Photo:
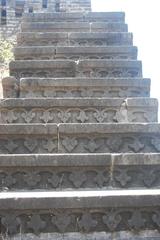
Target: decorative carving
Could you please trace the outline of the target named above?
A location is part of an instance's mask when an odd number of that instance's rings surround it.
[[[44,150],[45,149],[50,153],[54,152],[52,151],[55,150],[57,149],[57,146],[54,141],[55,140],[49,139],[47,139],[46,142],[47,143],[43,145]]]
[[[23,119],[24,119],[26,123],[30,123],[33,119],[35,117],[35,113],[34,113],[31,111],[27,112],[21,114],[23,115],[21,115]]]
[[[134,139],[134,142],[133,143],[128,145],[128,146],[132,151],[133,149],[133,152],[137,153],[141,151],[145,146],[145,145],[141,143],[139,139]]]
[[[132,214],[132,216],[128,221],[130,227],[135,230],[142,230],[144,228],[145,224],[145,219],[142,218],[142,215],[140,211],[139,210],[135,210]]]
[[[52,114],[48,111],[44,111],[42,116],[40,118],[43,122],[47,123],[52,120],[53,120],[54,116],[53,114]]]
[[[9,110],[11,111],[8,111],[4,118],[6,119],[4,120],[8,123],[12,123],[18,119],[19,118],[15,115],[14,110]],[[1,109],[1,111],[2,111],[2,110]]]
[[[60,180],[59,176],[55,173],[53,173],[51,177],[48,178],[48,182],[55,188],[57,188],[60,182]]]
[[[153,139],[152,137],[151,143],[159,153],[160,151],[160,138],[156,137],[154,137]]]
[[[107,119],[107,113],[103,111],[96,111],[93,115],[96,119],[97,121],[101,123],[102,122],[103,122],[106,117]]]
[[[38,144],[36,139],[32,139],[26,138],[26,140],[24,141],[24,145],[30,152],[34,152],[33,151],[37,146]]]
[[[71,221],[71,216],[61,213],[63,214],[57,214],[53,216],[51,221],[52,221],[53,224],[57,227],[59,231],[64,233],[69,225],[70,225]]]
[[[123,187],[124,187],[128,184],[127,183],[131,181],[131,177],[127,174],[127,170],[123,170],[125,169],[117,171],[120,173],[117,175],[116,174],[114,178],[117,180],[115,181],[118,181],[121,185]]]
[[[104,215],[102,219],[103,219],[104,224],[108,227],[110,231],[112,231],[116,230],[117,227],[120,223],[122,219],[120,215],[121,214],[119,214],[116,212],[111,212],[107,213],[106,215]]]
[[[18,147],[18,145],[13,142],[15,141],[11,140],[8,140],[6,144],[3,146],[10,152],[8,153],[13,153],[15,149],[19,148]]]
[[[121,147],[123,142],[122,139],[116,136],[111,137],[113,136],[111,136],[107,141],[107,145],[112,152],[118,152],[119,151]]]
[[[31,216],[30,217],[30,222],[29,220],[27,224],[28,228],[29,228],[33,230],[34,234],[38,235],[42,229],[43,230],[46,226],[46,222],[41,219],[40,215],[36,214]]]
[[[68,152],[72,152],[74,148],[78,145],[78,141],[74,138],[71,138],[67,137],[62,140],[62,144]]]
[[[64,111],[60,111],[58,114],[58,116],[63,123],[65,123],[70,119],[71,115],[72,114],[67,111],[63,112]]]
[[[36,172],[32,172],[34,171],[26,173],[24,177],[24,181],[29,185],[27,186],[34,187],[38,184],[36,183],[39,183],[41,179],[40,175]]]
[[[88,232],[93,228],[97,226],[98,222],[91,217],[93,216],[89,213],[84,213],[78,223],[80,228],[86,231],[87,232]]]
[[[80,188],[82,185],[87,179],[85,174],[81,171],[76,171],[78,172],[74,172],[70,174],[69,178],[73,184],[76,188]]]
[[[10,214],[6,214],[5,216],[2,216],[1,221],[2,224],[5,228],[7,233],[10,234],[14,234],[18,232],[20,232],[20,225],[21,223],[20,218],[15,215],[11,213],[8,213]]]
[[[104,177],[104,172],[99,171],[94,179],[94,182],[98,184],[99,187],[105,186],[103,185],[106,184],[109,180],[109,176],[107,175],[108,176],[105,175]]]
[[[152,218],[153,222],[158,226],[159,229],[160,227],[160,212],[158,211],[157,211],[153,214]]]
[[[156,181],[157,175],[154,170],[150,170],[146,172],[143,172],[143,178],[142,179],[146,187],[152,187],[153,183]]]
[[[101,146],[99,145],[94,141],[96,140],[92,140],[92,139],[88,141],[87,145],[84,146],[85,149],[89,150],[89,152],[93,153],[94,152]]]
[[[80,111],[79,117],[78,115],[76,118],[77,120],[83,123],[89,119],[86,115],[84,111]]]

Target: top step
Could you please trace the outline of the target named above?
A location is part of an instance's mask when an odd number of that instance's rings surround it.
[[[74,12],[70,13],[60,12],[50,13],[46,12],[48,13],[28,13],[24,14],[23,21],[24,22],[49,22],[53,21],[66,22],[77,22],[75,21],[82,22],[94,22],[98,21],[107,22],[124,22],[125,20],[125,14],[122,12],[93,12],[83,13],[77,12],[79,13]]]

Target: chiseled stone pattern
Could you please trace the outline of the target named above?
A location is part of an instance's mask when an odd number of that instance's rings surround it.
[[[143,78],[141,61],[137,61],[137,49],[133,44],[133,37],[125,23],[124,13],[90,13],[90,0],[71,0],[55,1],[49,0],[48,5],[52,11],[55,6],[61,12],[39,13],[25,14],[17,39],[18,45],[14,50],[15,60],[10,63],[10,76],[2,80],[4,99],[0,103],[0,226],[2,239],[20,240],[38,239],[77,240],[146,240],[160,239],[160,189],[160,126],[157,122],[158,103],[156,99],[150,98],[150,79]],[[37,0],[33,8],[40,10]]]

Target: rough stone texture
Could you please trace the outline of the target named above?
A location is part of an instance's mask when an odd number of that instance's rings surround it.
[[[59,33],[51,32],[34,32],[22,32],[17,35],[17,41],[18,45],[23,46],[44,46],[48,45],[57,46],[122,46],[126,45],[127,46],[131,46],[133,43],[133,37],[132,33],[103,32],[80,32],[82,33],[74,32],[69,33],[65,32],[57,32]]]
[[[99,99],[95,98],[91,99],[90,98],[86,99],[77,98],[77,99],[72,98],[68,99],[63,98],[61,99],[42,99],[34,98],[32,99],[8,99],[0,101],[0,123],[69,123],[94,123],[117,122],[157,122],[157,118],[158,106],[156,99],[140,98],[132,99],[112,98],[108,98]]]
[[[25,98],[31,97],[32,98],[42,97],[45,98],[50,97],[54,98],[58,97],[64,97],[68,98],[72,97],[74,98],[83,97],[87,97],[91,98],[100,97],[102,98],[107,97],[120,97],[124,98],[129,97],[149,97],[150,93],[150,79],[132,78],[91,78],[50,78],[21,78],[20,81],[20,94],[19,92],[20,97]],[[8,94],[4,90],[5,97],[11,97],[13,96]]]
[[[135,47],[130,46],[126,47],[117,47],[119,46],[111,47],[81,47],[56,47],[46,46],[40,47],[42,46],[36,47],[31,46],[29,47],[16,47],[14,50],[15,59],[18,60],[24,60],[43,59],[47,60],[52,59],[68,59],[79,60],[83,58],[84,59],[121,59],[136,60],[137,58],[137,48]]]
[[[137,60],[137,48],[133,46],[133,39],[132,34],[128,32],[123,13],[95,13],[87,12],[90,2],[86,0],[70,0],[57,2],[55,6],[61,10],[71,12],[25,14],[18,40],[18,46],[14,49],[15,61],[10,63],[10,69],[11,77],[3,79],[3,92],[5,99],[0,99],[0,223],[0,231],[2,239],[20,240],[38,239],[95,240],[133,240],[160,239],[159,229],[160,221],[160,124],[157,124],[157,100],[150,98],[150,79],[143,79],[141,62]],[[33,2],[35,11],[40,11],[38,0]],[[48,6],[53,9],[53,1],[48,1]],[[70,13],[78,9],[80,13]]]
[[[154,188],[158,187],[160,183],[160,179],[159,175],[160,171],[160,154],[85,154],[58,154],[42,155],[0,155],[0,166],[1,170],[0,177],[0,190],[3,191],[29,190],[36,189],[47,190],[78,189],[99,190],[101,189],[106,190],[117,189],[150,188]]]

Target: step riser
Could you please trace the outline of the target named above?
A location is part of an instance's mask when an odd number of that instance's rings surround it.
[[[10,102],[8,98],[8,104],[6,99],[4,104],[0,102],[0,123],[93,123],[126,122],[157,122],[157,118],[158,106],[157,101],[153,99],[127,99],[129,100],[121,99],[111,99],[101,100],[95,99],[89,100],[77,99],[76,101],[71,99],[70,100],[64,99],[46,100],[36,99],[20,100],[12,99]]]
[[[160,152],[159,144],[160,130],[158,124],[131,124],[64,124],[60,124],[56,126],[55,124],[43,125],[15,125],[10,124],[8,125],[0,125],[1,129],[0,142],[0,150],[1,154],[8,154],[12,153],[16,154],[31,153],[101,153],[129,153],[127,152],[136,153],[146,153],[150,152],[152,153],[156,153]],[[57,141],[58,143],[58,151],[57,148]]]
[[[81,47],[77,48],[73,47],[60,48],[48,47],[42,47],[36,48],[31,47],[26,48],[22,47],[24,48],[15,48],[14,52],[15,60],[36,60],[40,59],[42,60],[47,59],[45,60],[60,59],[69,59],[73,60],[88,59],[113,59],[117,60],[121,59],[136,60],[137,58],[137,49],[132,47],[130,48],[124,47],[118,48],[120,47],[110,47],[106,48],[102,47],[98,47],[97,49],[93,48],[89,48],[85,47],[85,48]]]
[[[140,195],[136,196],[131,195],[127,196],[120,196],[88,197],[87,199],[83,197],[55,198],[48,198],[44,197],[40,199],[36,198],[20,199],[1,199],[1,209],[0,214],[2,217],[2,221],[1,228],[2,234],[8,233],[10,235],[17,234],[23,230],[23,234],[28,233],[33,233],[37,235],[40,233],[76,233],[80,232],[85,234],[96,232],[111,232],[128,231],[137,232],[145,230],[152,230],[158,227],[159,223],[158,219],[159,215],[159,195]],[[9,205],[12,210],[8,214],[8,207]],[[17,206],[17,202],[21,205],[22,206]]]
[[[84,60],[77,62],[70,60],[64,60],[63,63],[60,59],[59,62],[55,60],[41,60],[33,61],[35,60],[29,61],[26,60],[22,61],[16,61],[10,63],[10,75],[18,79],[25,77],[43,77],[52,78],[75,77],[112,77],[116,78],[121,77],[142,77],[142,67],[140,61],[114,60],[109,61],[101,60]]]
[[[94,23],[79,23],[81,22],[75,23],[60,23],[56,22],[58,23],[31,23],[33,24],[27,23],[22,23],[21,27],[21,31],[24,32],[127,32],[128,30],[128,28],[126,24],[118,23],[102,23],[98,22]]]
[[[133,43],[133,39],[132,34],[128,33],[76,33],[68,33],[70,34],[64,33],[35,33],[37,34],[31,33],[19,33],[17,37],[17,41],[19,46],[49,46],[47,45],[56,46],[126,46],[131,46]]]
[[[97,97],[101,98],[108,97],[149,97],[150,95],[150,79],[113,79],[107,79],[107,78],[103,80],[99,78],[93,80],[88,78],[84,79],[79,79],[81,78],[75,79],[40,79],[32,78],[30,79],[21,79],[20,84],[20,97],[25,98],[50,97],[54,98],[58,97],[62,98],[67,97],[79,98],[82,97],[92,98]],[[8,84],[11,83],[9,82],[5,86],[3,82],[4,93],[6,97],[15,97],[11,94],[10,89],[12,90],[13,86]]]
[[[139,188],[143,189],[148,188],[158,188],[160,183],[160,178],[158,173],[160,172],[160,155],[145,154],[129,155],[123,155],[56,155],[49,156],[40,155],[36,157],[35,155],[29,156],[16,156],[10,157],[0,156],[0,163],[1,168],[0,177],[0,191],[36,190],[58,190],[73,189],[71,190],[80,189],[90,190],[99,189],[107,190],[116,189],[123,189],[125,188],[130,189]]]
[[[99,14],[98,12],[88,12],[78,13],[80,12],[72,13],[66,13],[62,12],[64,13],[38,13],[34,14],[34,13],[27,15],[26,12],[23,18],[23,22],[27,23],[30,22],[58,22],[56,21],[63,22],[95,22],[99,21],[104,22],[124,22],[125,14],[121,12],[119,13],[103,13]]]

